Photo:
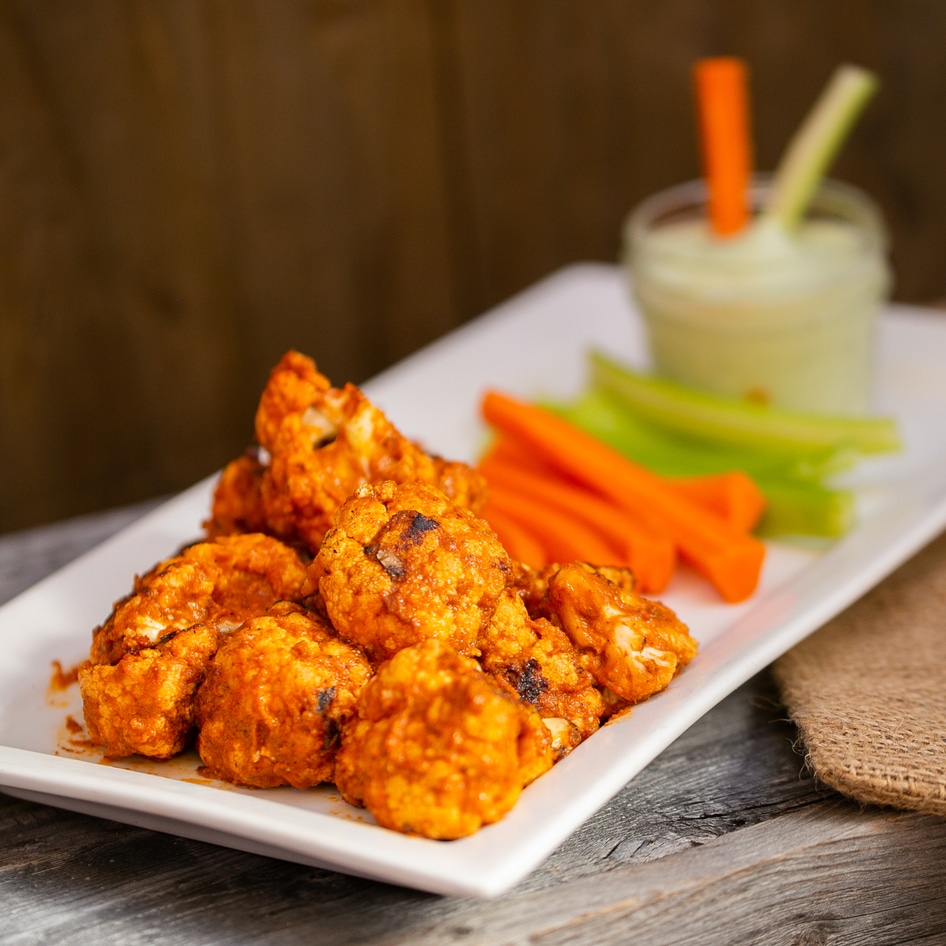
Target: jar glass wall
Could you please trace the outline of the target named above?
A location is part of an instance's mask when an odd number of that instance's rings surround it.
[[[744,233],[727,239],[711,236],[707,222],[705,184],[696,180],[659,193],[646,200],[629,215],[624,232],[624,252],[633,294],[646,326],[654,368],[666,377],[706,390],[795,409],[835,413],[858,413],[870,409],[874,372],[877,313],[891,286],[885,229],[878,209],[859,189],[828,180],[820,188],[798,233],[787,234],[777,227],[755,223]],[[767,178],[756,178],[750,193],[755,210],[763,207],[770,184]]]

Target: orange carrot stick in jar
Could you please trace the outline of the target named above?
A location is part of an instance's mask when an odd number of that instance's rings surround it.
[[[746,226],[749,216],[749,187],[753,163],[749,115],[747,67],[743,60],[736,57],[716,57],[699,60],[694,67],[699,129],[704,174],[707,185],[709,217],[713,232],[721,236],[735,235]]]

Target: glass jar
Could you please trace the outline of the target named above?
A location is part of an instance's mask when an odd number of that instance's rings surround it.
[[[878,313],[891,288],[886,234],[881,215],[871,200],[858,189],[833,181],[823,182],[798,230],[791,234],[757,216],[771,185],[767,177],[754,179],[750,198],[755,215],[752,224],[734,238],[711,235],[706,216],[706,188],[702,180],[679,185],[649,197],[630,214],[624,228],[624,258],[630,277],[631,290],[645,322],[654,369],[664,376],[704,390],[795,409],[832,413],[861,413],[871,408]]]

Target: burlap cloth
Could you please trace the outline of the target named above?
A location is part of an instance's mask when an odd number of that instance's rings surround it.
[[[859,801],[946,815],[946,534],[929,545],[868,594],[777,661],[773,669],[784,702],[801,732],[812,771],[823,783]]]

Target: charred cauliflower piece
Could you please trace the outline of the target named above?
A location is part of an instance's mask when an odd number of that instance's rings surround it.
[[[93,663],[114,663],[127,651],[155,645],[164,635],[207,621],[223,630],[232,629],[248,617],[262,612],[276,600],[297,600],[307,571],[295,551],[273,538],[256,533],[222,537],[190,546],[180,554],[160,563],[143,577],[136,579],[132,594],[117,602],[107,621],[94,630],[90,658]]]
[[[487,630],[480,641],[482,667],[519,699],[534,706],[552,735],[555,758],[559,759],[598,729],[605,708],[602,696],[591,673],[582,666],[579,653],[563,630],[543,618],[531,619],[520,596],[509,588],[499,600]]]
[[[523,787],[551,767],[550,735],[533,708],[509,696],[476,663],[442,641],[431,639],[407,648],[382,665],[362,693],[355,718],[346,726],[336,766],[336,784],[346,801],[367,808],[380,825],[406,833],[444,840],[460,838],[502,818],[515,805]]]
[[[362,652],[338,639],[330,626],[315,615],[298,608],[278,606],[270,613],[253,619],[226,638],[215,655],[197,700],[198,752],[209,774],[234,783],[262,788],[288,784],[301,790],[333,779],[340,729],[353,712],[356,699],[372,672]]]
[[[479,509],[485,501],[485,482],[480,474],[465,464],[435,459],[402,435],[376,406],[352,383],[335,389],[307,357],[290,350],[272,372],[256,413],[256,437],[270,458],[261,482],[261,499],[268,530],[288,542],[300,541],[315,554],[338,509],[359,485],[390,480],[402,483],[419,482],[434,485],[453,496],[457,502]]]
[[[520,562],[514,562],[510,587],[514,588],[522,599],[531,617],[543,617],[548,589],[549,579],[562,568],[563,563],[550,563],[538,569]],[[633,591],[636,585],[633,573],[629,568],[618,566],[584,565],[600,577],[604,578],[625,591]]]
[[[336,522],[309,568],[306,593],[318,590],[329,618],[341,637],[362,647],[374,664],[421,640],[433,637],[448,641],[458,652],[472,656],[506,583],[510,565],[506,552],[488,525],[468,511],[457,506],[436,488],[422,484],[398,484],[388,481],[376,486],[363,485],[339,511]]]
[[[117,603],[108,620],[94,631],[90,657],[79,669],[79,683],[86,725],[91,738],[111,759],[137,753],[156,758],[170,758],[186,745],[194,727],[194,699],[220,637],[282,599],[299,599],[306,569],[295,552],[273,538],[256,534],[220,538],[213,542],[200,543],[163,562],[135,582],[134,592]]]
[[[626,704],[634,704],[665,688],[678,671],[696,654],[697,644],[686,627],[668,607],[615,584],[587,565],[572,563],[559,568],[549,579],[543,608],[550,619],[561,626],[581,653],[581,660],[600,684]]]
[[[219,632],[210,624],[198,624],[189,628],[171,632],[152,646],[126,653],[117,664],[86,665],[79,671],[86,726],[91,742],[104,748],[106,757],[115,758],[138,754],[154,758],[169,758],[183,750],[190,740],[196,724],[195,695],[204,679],[208,662],[218,646]]]

